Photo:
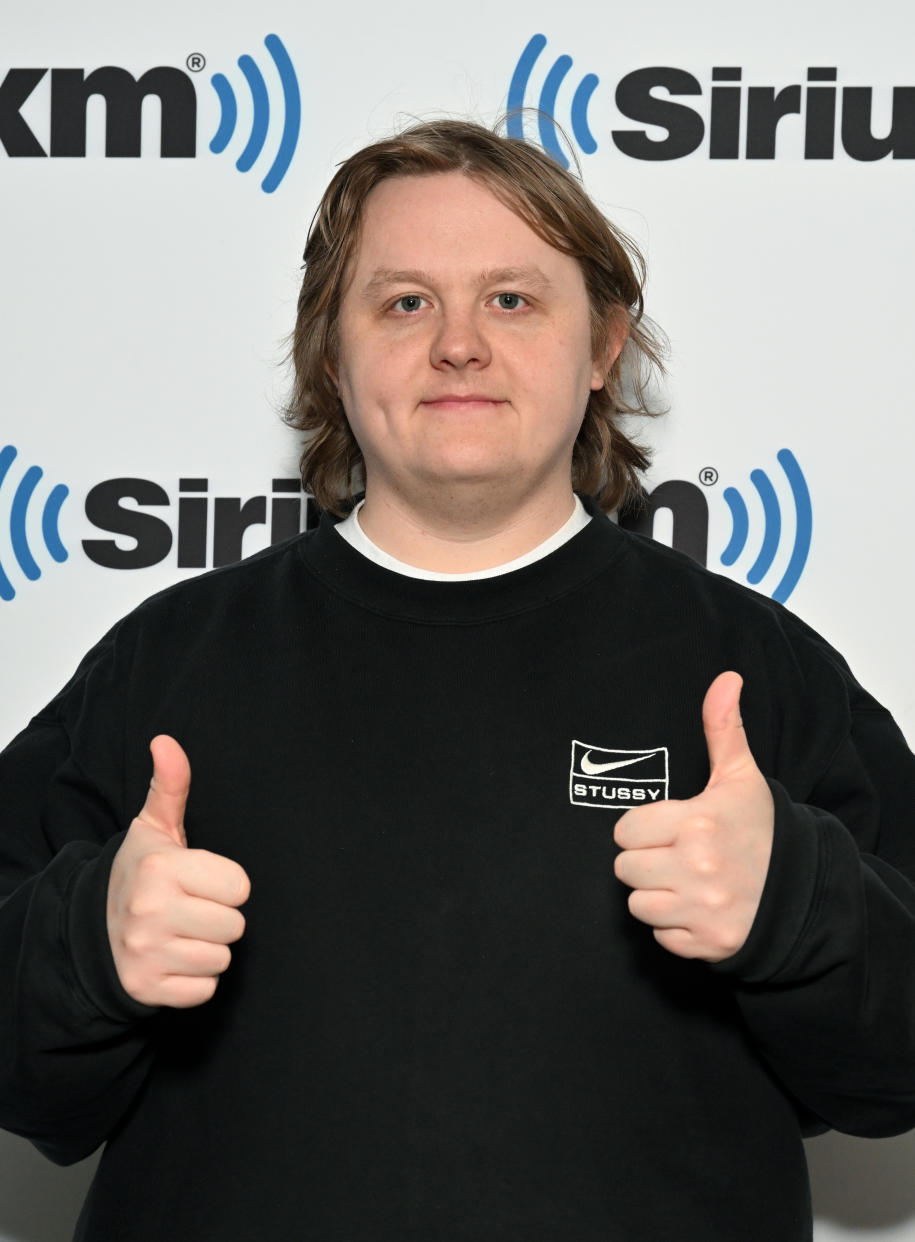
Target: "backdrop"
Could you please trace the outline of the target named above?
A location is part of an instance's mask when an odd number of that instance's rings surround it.
[[[304,524],[307,509],[295,478],[296,442],[277,416],[288,380],[281,361],[293,319],[303,238],[320,193],[340,159],[409,118],[457,113],[490,122],[509,105],[540,105],[568,131],[591,195],[640,243],[649,261],[648,309],[672,340],[667,417],[644,432],[656,451],[654,535],[781,600],[829,637],[912,737],[915,682],[905,629],[913,598],[903,543],[911,504],[913,423],[909,392],[915,140],[914,16],[904,0],[777,0],[738,9],[723,0],[645,0],[637,6],[476,0],[437,10],[411,0],[355,0],[305,12],[301,3],[162,0],[140,26],[129,7],[111,0],[34,0],[0,17],[0,261],[4,310],[0,349],[0,625],[3,649],[0,740],[6,742],[59,687],[97,636],[141,598],[179,578],[259,549]],[[915,1139],[868,1142],[829,1135],[809,1143],[819,1239],[915,1240]],[[46,1164],[24,1141],[0,1136],[0,1242],[52,1242],[68,1238],[94,1162],[63,1171]],[[555,148],[556,132],[546,123],[541,141]]]

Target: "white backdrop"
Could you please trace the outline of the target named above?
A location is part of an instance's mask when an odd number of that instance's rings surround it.
[[[897,158],[852,159],[837,134],[833,159],[805,158],[805,118],[830,96],[809,94],[807,68],[834,69],[839,112],[862,102],[849,88],[873,87],[873,132],[889,135],[894,87],[912,86],[915,18],[904,1],[779,0],[744,10],[722,0],[650,0],[616,8],[581,1],[490,4],[466,0],[452,12],[405,0],[355,1],[308,12],[290,0],[264,5],[163,0],[141,25],[115,0],[36,1],[0,16],[0,71],[47,68],[18,112],[10,105],[0,121],[14,152],[30,140],[50,150],[53,70],[118,66],[137,77],[157,65],[181,69],[197,98],[195,156],[160,157],[158,103],[143,105],[141,158],[105,157],[105,105],[89,100],[85,157],[0,154],[3,326],[0,341],[0,616],[3,654],[0,741],[7,741],[57,689],[93,641],[136,601],[193,570],[178,568],[179,479],[206,479],[210,525],[217,497],[273,501],[273,480],[295,478],[296,443],[276,414],[284,393],[283,342],[293,323],[300,256],[310,215],[337,161],[410,117],[459,113],[490,122],[504,109],[519,60],[536,33],[546,40],[526,79],[524,102],[548,101],[559,56],[573,58],[555,96],[556,117],[581,144],[589,127],[597,150],[579,150],[586,186],[609,214],[641,243],[649,260],[648,309],[671,336],[670,414],[645,433],[657,452],[652,484],[677,479],[694,485],[709,509],[708,564],[716,569],[734,528],[724,489],[739,491],[749,512],[744,551],[726,572],[744,581],[766,538],[766,516],[751,471],[763,471],[776,491],[767,526],[774,559],[758,588],[772,593],[807,541],[797,497],[775,455],[789,448],[808,488],[813,519],[809,555],[788,604],[843,650],[859,677],[915,736],[915,678],[905,639],[912,592],[903,552],[915,438],[910,382],[914,117],[899,103],[894,125]],[[915,1138],[868,1142],[829,1135],[809,1143],[818,1239],[915,1240]],[[0,1136],[0,1242],[57,1242],[68,1237],[94,1161],[64,1172],[45,1164],[24,1141]],[[679,96],[673,132],[706,130],[694,152],[679,158],[646,160],[624,153],[612,131],[642,129],[655,142],[671,141],[669,131],[620,114],[615,90],[636,71],[659,66],[693,77],[697,94]],[[140,547],[163,558],[144,568],[107,568],[86,552],[83,540],[110,541],[128,558],[137,541],[102,529],[87,497],[115,479],[140,480]],[[709,158],[712,68],[741,69],[741,80],[715,84],[739,92],[742,120],[738,158]],[[772,159],[746,158],[748,90],[756,91],[752,142],[759,128],[759,89],[794,87],[801,113],[782,118]],[[273,193],[260,188],[294,120],[291,92],[264,41],[272,32],[283,42],[301,101],[301,128],[287,139],[292,158]],[[262,72],[271,113],[259,159],[244,173],[235,164],[263,121],[238,62],[248,55]],[[209,150],[223,114],[212,76],[222,74],[238,99],[237,125],[221,153]],[[571,101],[588,74],[598,76],[586,112]],[[265,545],[267,525],[246,532],[244,554]],[[717,95],[716,132],[722,134],[728,96]],[[127,485],[108,484],[109,508]]]

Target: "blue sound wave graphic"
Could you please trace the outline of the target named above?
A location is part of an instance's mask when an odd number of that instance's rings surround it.
[[[263,192],[272,193],[279,186],[290,166],[298,141],[301,123],[301,100],[296,74],[287,50],[277,35],[270,34],[263,40],[279,75],[283,93],[283,130],[279,146],[269,169],[261,183]],[[266,81],[252,56],[242,55],[237,63],[247,83],[253,103],[253,115],[251,131],[241,154],[236,161],[238,171],[247,172],[253,167],[265,146],[270,118],[270,101]],[[222,73],[216,73],[210,78],[221,108],[219,126],[210,143],[210,150],[218,155],[226,149],[235,131],[238,117],[238,106],[231,83]]]
[[[43,472],[38,466],[31,466],[25,471],[12,496],[9,518],[10,540],[15,559],[26,578],[32,582],[41,576],[41,570],[28,543],[26,524],[28,510]],[[59,484],[53,487],[44,504],[41,515],[41,529],[44,545],[54,561],[63,563],[69,556],[61,540],[58,528],[59,511],[70,490],[66,486]],[[7,445],[0,449],[0,494],[17,454],[15,446]],[[0,563],[0,600],[9,601],[15,597],[16,591],[2,563]]]
[[[562,167],[569,168],[569,162],[560,147],[554,121],[557,95],[560,87],[574,62],[569,55],[560,55],[550,69],[543,84],[538,102],[540,139],[543,147]],[[508,112],[507,131],[510,137],[524,141],[522,110],[532,70],[547,42],[545,35],[535,34],[529,41],[519,58],[509,86],[507,105]],[[598,148],[588,123],[587,112],[593,93],[600,80],[595,74],[586,74],[575,91],[571,106],[571,124],[575,139],[585,154],[593,154]]]
[[[787,479],[795,505],[794,541],[788,564],[782,577],[770,597],[783,604],[794,590],[806,564],[812,537],[812,506],[808,487],[800,466],[790,449],[782,449],[776,455]],[[764,470],[754,469],[750,477],[762,506],[764,522],[762,542],[755,559],[746,576],[751,585],[758,585],[770,570],[782,540],[782,516],[775,488]],[[747,506],[741,494],[736,488],[726,487],[722,495],[730,510],[732,521],[731,537],[720,558],[725,566],[733,565],[743,551],[748,541],[750,522]]]

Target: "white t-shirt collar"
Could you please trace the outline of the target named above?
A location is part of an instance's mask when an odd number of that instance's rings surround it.
[[[369,559],[386,568],[409,577],[433,581],[467,581],[495,577],[524,567],[541,559],[559,548],[587,525],[591,519],[579,497],[575,495],[575,506],[570,517],[555,533],[526,553],[504,564],[477,571],[454,573],[428,570],[407,564],[388,554],[368,538],[358,521],[358,513],[364,502],[360,501],[348,516],[335,526],[336,531],[354,548]]]

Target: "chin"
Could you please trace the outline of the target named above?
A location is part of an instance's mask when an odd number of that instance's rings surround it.
[[[508,445],[495,446],[491,443],[465,443],[460,444],[438,445],[416,462],[420,469],[433,476],[475,479],[481,479],[510,475],[519,469],[518,457]]]
[[[458,461],[438,462],[426,468],[423,473],[428,482],[436,486],[503,487],[513,478],[517,478],[518,468],[515,463],[494,463],[490,460],[464,460]]]

